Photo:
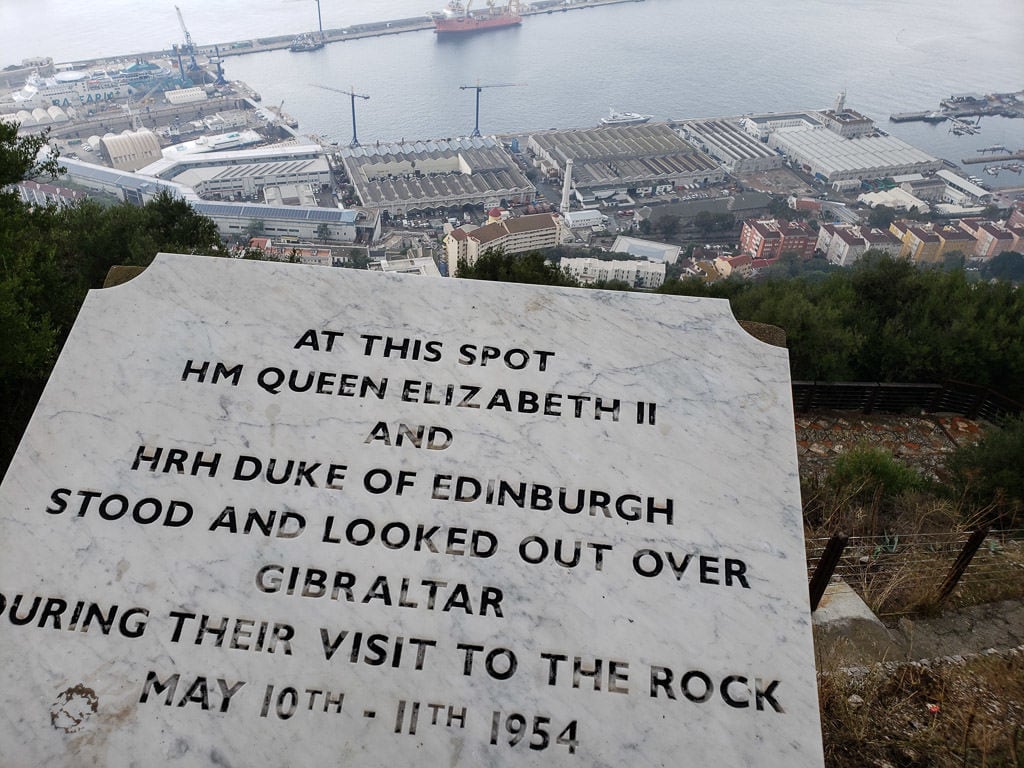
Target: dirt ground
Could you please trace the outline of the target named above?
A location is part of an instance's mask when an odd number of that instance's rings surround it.
[[[768,193],[788,195],[809,195],[814,194],[814,190],[802,178],[792,171],[786,168],[781,168],[760,172],[739,175],[738,179],[744,188]]]

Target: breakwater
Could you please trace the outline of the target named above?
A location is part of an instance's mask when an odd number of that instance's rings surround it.
[[[434,29],[433,19],[426,15],[375,22],[356,24],[341,28],[324,29],[323,40],[325,44],[340,43],[347,41],[425,31]],[[196,55],[208,59],[217,56],[228,57],[288,49],[295,38],[294,33],[228,41],[196,46]],[[641,2],[645,0],[537,0],[528,8],[523,8],[519,14],[525,18],[538,15],[590,9],[603,6]],[[176,56],[176,52],[168,49],[133,54],[133,58],[153,59]],[[89,59],[70,62],[75,68],[84,68],[103,64],[102,60]],[[319,30],[311,30],[313,34],[319,35]],[[470,34],[488,34],[486,32]]]

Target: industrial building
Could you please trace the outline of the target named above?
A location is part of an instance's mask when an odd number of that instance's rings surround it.
[[[189,186],[200,196],[237,197],[253,198],[260,195],[264,187],[292,184],[310,184],[316,189],[331,183],[331,170],[323,149],[314,144],[281,144],[269,147],[232,151],[165,157],[139,169],[140,174]]]
[[[838,95],[833,109],[816,111],[823,124],[830,130],[845,138],[856,138],[873,133],[875,129],[874,122],[869,118],[845,106],[846,94],[844,90]]]
[[[569,211],[563,214],[564,223],[569,229],[605,228],[609,220],[609,217],[594,209],[585,209],[577,211]]]
[[[730,119],[687,120],[679,125],[678,130],[681,136],[694,146],[717,160],[729,174],[739,174],[765,171],[782,167],[786,161],[783,155],[769,148],[766,144],[743,129],[738,121]]]
[[[769,136],[775,131],[782,128],[801,127],[817,127],[822,125],[821,117],[811,111],[772,113],[745,116],[741,122],[741,126],[748,134],[761,141],[766,142]]]
[[[344,209],[279,206],[260,204],[239,204],[199,201],[190,202],[195,211],[214,220],[221,236],[236,239],[256,234],[264,235],[273,239],[294,238],[298,240],[330,240],[340,242],[354,242],[357,237],[357,211]]]
[[[949,170],[943,169],[938,171],[935,175],[943,180],[946,186],[942,196],[942,200],[949,203],[960,205],[968,205],[972,203],[985,204],[991,201],[992,193],[976,184]]]
[[[94,192],[110,194],[120,200],[138,205],[148,202],[163,194],[188,201],[197,212],[214,220],[221,235],[237,237],[254,234],[255,223],[259,223],[261,232],[275,238],[328,239],[340,242],[371,241],[380,236],[380,217],[346,209],[311,207],[295,207],[222,202],[216,203],[201,200],[191,188],[178,183],[74,160],[61,158],[61,163],[66,169],[65,177],[79,185]]]
[[[942,161],[892,136],[875,135],[846,138],[826,127],[787,127],[776,130],[768,137],[768,145],[785,153],[792,163],[830,185],[837,182],[869,180],[916,173],[925,173],[940,170]]]
[[[893,182],[906,192],[921,200],[932,202],[941,201],[946,189],[946,182],[938,175],[926,177],[920,174],[910,174],[905,176],[898,176],[893,178]]]
[[[147,129],[141,129],[136,131],[126,130],[119,134],[108,134],[100,139],[100,145],[103,155],[110,163],[113,168],[120,170],[135,171],[152,163],[162,157],[159,140],[155,133]]]
[[[767,143],[768,147],[784,154],[792,165],[841,191],[857,188],[861,181],[913,174],[925,174],[942,168],[942,161],[902,141],[877,130],[871,119],[845,106],[845,93],[840,93],[831,109],[745,116],[740,124],[749,135]]]
[[[681,246],[673,245],[620,235],[615,240],[609,250],[615,253],[621,253],[651,261],[672,264],[676,263],[682,250]]]
[[[92,192],[113,196],[117,200],[137,205],[142,205],[154,199],[163,192],[175,198],[187,200],[191,202],[200,199],[192,189],[182,184],[154,178],[136,173],[114,169],[80,160],[61,157],[60,164],[65,170],[65,178]]]
[[[424,212],[470,206],[487,208],[531,203],[535,196],[535,188],[502,145],[492,137],[468,138],[406,143],[382,143],[371,146],[348,147],[338,151],[347,176],[363,206],[386,211],[392,216],[401,216],[411,212]]]
[[[557,214],[543,213],[501,220],[477,228],[461,227],[452,230],[444,237],[444,243],[449,272],[452,276],[457,276],[459,260],[464,260],[471,266],[486,250],[501,250],[507,253],[518,253],[560,245],[566,237],[566,230],[561,218]]]
[[[545,176],[564,179],[568,162],[572,160],[571,182],[578,199],[586,201],[594,197],[602,198],[625,192],[640,197],[666,193],[678,188],[718,183],[724,180],[725,174],[715,161],[692,146],[667,125],[659,124],[641,125],[547,132],[530,136],[527,146]]]
[[[922,214],[930,212],[931,208],[928,203],[908,192],[901,186],[889,189],[859,194],[857,200],[873,209],[879,206],[885,206],[897,210],[908,211],[915,211]]]

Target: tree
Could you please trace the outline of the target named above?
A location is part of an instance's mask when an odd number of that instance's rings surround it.
[[[789,206],[787,198],[781,197],[773,197],[768,205],[768,211],[771,216],[776,219],[792,220],[800,217],[800,213]]]
[[[711,212],[707,210],[699,210],[695,216],[693,222],[694,226],[698,228],[704,235],[708,234],[715,225],[715,215]]]
[[[985,278],[1020,282],[1024,281],[1024,253],[1010,251],[1006,251],[989,259],[980,270]]]
[[[1024,462],[1024,420],[1017,418],[997,429],[987,431],[977,444],[959,447],[949,458],[946,465],[959,496],[965,499],[977,510],[985,510],[986,520],[1006,528],[1018,527],[1024,519],[1024,473],[1020,470]]]
[[[263,220],[256,219],[252,219],[247,224],[244,231],[246,236],[247,241],[255,237],[261,237],[264,231],[265,223]]]
[[[41,176],[53,177],[62,172],[58,162],[59,152],[54,148],[49,148],[47,141],[48,131],[36,136],[18,136],[19,124],[0,119],[0,189],[20,181]],[[41,154],[44,148],[48,149],[47,153]]]
[[[577,286],[578,282],[569,274],[547,260],[542,252],[534,251],[523,254],[508,254],[499,249],[486,251],[471,265],[464,259],[459,259],[458,278],[562,286]]]
[[[895,209],[883,205],[879,205],[871,210],[868,219],[869,227],[887,230],[895,219],[896,215]]]
[[[52,227],[53,209],[24,206],[14,191],[4,187],[38,175],[58,173],[55,152],[40,160],[46,136],[18,137],[18,124],[0,121],[0,474],[5,470],[59,349],[60,330],[48,303],[58,301],[66,286],[46,234]]]
[[[325,241],[329,240],[331,235],[330,228],[326,223],[322,223],[317,226],[316,231],[316,235],[317,239],[321,241]]]
[[[665,215],[659,222],[659,228],[664,237],[670,239],[677,233],[680,227],[680,217],[676,215]]]

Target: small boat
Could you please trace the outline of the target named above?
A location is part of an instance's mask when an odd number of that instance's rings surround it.
[[[633,125],[647,123],[654,115],[647,115],[629,112],[618,112],[612,107],[608,116],[600,120],[601,124],[607,126]]]
[[[289,47],[289,51],[294,52],[302,52],[319,50],[325,47],[323,40],[307,33],[295,37]]]

